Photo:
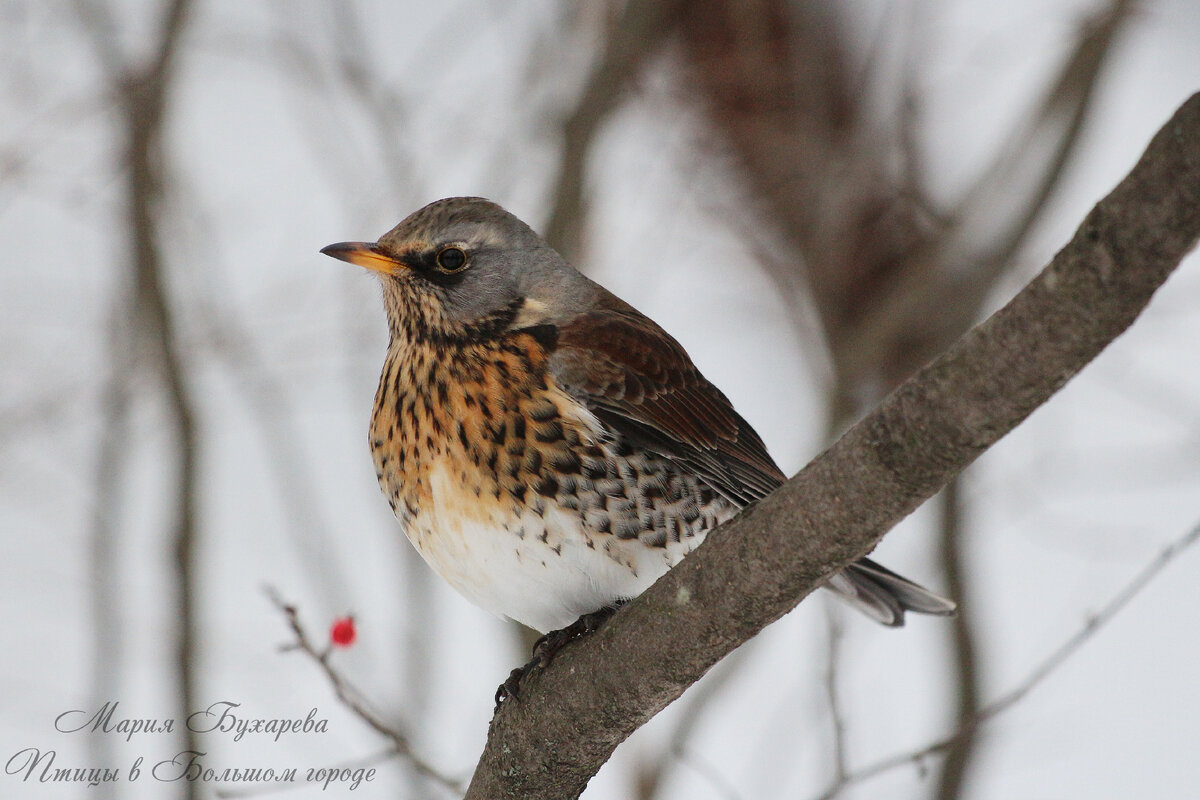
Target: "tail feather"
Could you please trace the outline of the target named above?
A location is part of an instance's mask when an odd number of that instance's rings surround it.
[[[867,558],[863,558],[831,578],[825,585],[861,611],[882,624],[895,627],[904,625],[904,611],[941,616],[952,616],[956,610],[955,603],[928,590]]]

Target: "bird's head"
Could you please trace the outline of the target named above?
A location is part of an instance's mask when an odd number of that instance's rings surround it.
[[[493,202],[480,198],[459,197],[439,200],[416,211],[375,242],[343,242],[323,248],[321,252],[371,270],[380,276],[392,335],[411,338],[486,338],[514,328],[535,325],[566,314],[570,309],[585,310],[599,288],[575,270],[526,224]]]

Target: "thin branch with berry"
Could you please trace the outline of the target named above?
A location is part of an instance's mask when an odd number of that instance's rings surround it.
[[[302,625],[295,605],[285,602],[274,587],[268,586],[264,590],[272,603],[284,614],[296,640],[280,647],[281,651],[297,650],[305,653],[321,668],[340,701],[373,729],[391,741],[392,747],[383,756],[397,755],[406,759],[415,771],[459,795],[465,790],[462,782],[447,776],[416,754],[406,735],[386,723],[368,707],[362,695],[331,663],[330,657],[334,647],[350,647],[358,637],[353,615],[336,619],[330,628],[330,643],[322,648],[316,646]]]

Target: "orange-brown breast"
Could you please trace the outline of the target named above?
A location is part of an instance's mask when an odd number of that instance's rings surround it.
[[[594,420],[556,385],[546,370],[547,353],[532,335],[518,332],[494,341],[463,343],[393,342],[378,388],[371,427],[371,444],[379,480],[396,514],[406,524],[434,506],[430,476],[437,471],[449,475],[465,511],[483,521],[501,514],[519,516],[527,505],[535,508],[556,497],[565,481],[586,474],[601,478],[605,473],[605,453],[598,444],[599,430]],[[415,526],[414,544],[422,548],[423,526]],[[449,498],[439,496],[438,502],[445,505]]]

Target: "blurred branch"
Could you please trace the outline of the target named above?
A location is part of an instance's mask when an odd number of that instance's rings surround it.
[[[880,760],[870,765],[850,772],[821,795],[819,800],[830,800],[844,789],[893,769],[907,765],[921,766],[930,756],[953,750],[963,737],[974,736],[979,726],[1015,705],[1058,669],[1121,611],[1157,577],[1159,573],[1200,538],[1200,522],[1182,536],[1167,546],[1095,614],[1089,617],[1080,629],[1039,663],[1023,681],[1007,693],[979,708],[972,718],[964,722],[955,732],[924,747]]]
[[[421,758],[415,753],[406,735],[392,728],[367,706],[360,693],[330,662],[330,647],[318,649],[309,637],[299,620],[296,607],[285,602],[273,587],[266,587],[265,591],[272,604],[282,612],[296,638],[294,642],[283,646],[282,650],[298,650],[308,655],[321,669],[341,702],[370,727],[391,741],[392,747],[390,752],[405,758],[417,772],[459,795],[464,790],[461,782],[446,776]]]
[[[153,369],[166,390],[169,419],[177,440],[171,455],[175,462],[175,494],[172,513],[172,545],[175,574],[172,616],[179,624],[175,656],[180,706],[184,715],[195,707],[198,624],[194,605],[196,596],[194,569],[197,559],[197,479],[198,459],[195,402],[189,392],[180,351],[178,325],[167,293],[164,256],[160,247],[166,154],[162,145],[163,119],[170,93],[175,57],[190,9],[190,0],[173,0],[165,5],[153,53],[147,64],[134,68],[119,51],[111,9],[103,3],[78,0],[75,6],[110,85],[119,98],[125,139],[126,222],[132,255],[135,338],[145,342],[154,354]],[[188,729],[184,734],[187,750],[199,750],[196,734]],[[198,786],[190,782],[185,789],[189,797],[197,797]]]
[[[824,681],[825,694],[830,716],[832,735],[835,780],[841,780],[846,775],[847,767],[845,736],[845,724],[838,687],[840,668],[840,659],[844,630],[839,615],[842,610],[826,603],[827,638],[827,648]]]
[[[691,754],[688,746],[712,700],[724,689],[738,672],[749,651],[749,647],[736,650],[728,658],[721,661],[691,693],[689,702],[672,731],[666,755],[659,753],[649,754],[637,777],[638,792],[636,796],[642,800],[652,800],[664,796],[670,783],[671,767],[677,763],[687,764],[711,780],[713,772],[702,768]],[[723,781],[715,788],[728,794],[727,787]]]
[[[662,46],[665,36],[671,29],[670,22],[681,6],[680,0],[627,0],[619,18],[611,24],[602,56],[591,73],[574,107],[565,117],[562,124],[563,149],[554,186],[551,191],[552,211],[544,229],[545,239],[569,260],[576,260],[580,254],[581,233],[584,216],[583,190],[586,162],[593,138],[647,58]]]
[[[129,350],[129,330],[125,322],[129,312],[127,295],[123,293],[110,314],[109,353],[109,374],[100,398],[99,411],[101,431],[94,472],[95,487],[89,559],[92,626],[92,643],[91,692],[97,708],[119,695],[119,669],[124,643],[120,604],[120,581],[121,565],[117,555],[118,547],[121,492],[127,465],[131,382],[133,377],[133,363]],[[113,763],[115,756],[109,737],[89,737],[89,747],[95,763]],[[115,797],[114,786],[96,787],[103,797]]]
[[[974,631],[975,616],[964,576],[969,573],[964,561],[963,542],[966,527],[963,523],[962,494],[962,474],[951,480],[939,496],[941,509],[939,531],[940,556],[947,594],[959,603],[958,614],[950,621],[954,658],[950,660],[954,675],[956,716],[961,733],[949,748],[943,765],[936,797],[940,800],[952,800],[960,796],[977,741],[975,723],[980,713],[981,687]]]
[[[842,381],[852,387],[884,368],[889,369],[884,385],[891,385],[938,352],[971,324],[996,281],[1012,268],[1013,259],[1064,176],[1067,164],[1076,150],[1099,76],[1119,32],[1131,15],[1133,0],[1116,0],[1085,27],[1076,46],[1031,119],[1026,120],[948,219],[946,230],[908,252],[862,306],[854,323],[831,342]],[[893,366],[884,367],[899,350],[904,354]]]
[[[586,640],[566,647],[546,669],[532,673],[518,703],[504,703],[492,721],[487,743],[466,798],[576,798],[618,744],[680,694],[725,655],[785,613],[839,569],[870,551],[885,533],[1042,404],[1129,327],[1200,236],[1200,93],[1190,98],[1156,135],[1131,173],[1089,213],[1074,237],[1036,278],[999,311],[898,388],[832,446],[779,489],[709,534],[702,545]]]

